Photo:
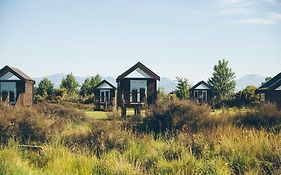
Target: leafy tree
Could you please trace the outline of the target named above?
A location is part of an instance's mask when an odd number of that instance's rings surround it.
[[[76,80],[73,74],[71,73],[67,75],[65,79],[64,77],[61,82],[60,88],[62,89],[65,88],[67,92],[67,94],[72,94],[72,95],[77,93],[78,91],[79,84]]]
[[[236,94],[236,99],[240,106],[243,105],[251,105],[255,104],[259,102],[259,95],[255,94],[255,92],[257,88],[258,87],[252,86],[254,85],[250,85],[248,86],[244,89],[240,91]]]
[[[189,91],[191,87],[191,86],[187,78],[185,78],[177,77],[176,80],[177,78],[176,82],[177,80],[177,84],[175,92],[177,97],[182,100],[183,99],[188,99],[189,97]]]
[[[228,67],[228,61],[227,61],[224,59],[220,60],[219,60],[217,65],[215,65],[213,69],[214,71],[211,78],[209,78],[208,83],[213,86],[215,93],[216,97],[217,95],[217,100],[221,102],[226,100],[230,98],[234,93],[235,88],[236,84],[235,78],[235,74],[232,70],[232,69]]]
[[[36,89],[36,94],[42,96],[40,97],[44,97],[44,98],[49,95],[51,95],[54,91],[54,85],[51,81],[46,78],[43,78],[43,80],[41,80]]]
[[[266,77],[264,81],[263,83],[262,81],[262,85],[266,83],[273,78],[271,77]]]
[[[84,97],[93,94],[94,89],[93,91],[93,89],[97,84],[101,82],[102,78],[98,73],[96,76],[92,76],[92,77],[86,79],[82,85],[80,91],[80,95]]]
[[[157,92],[157,97],[159,101],[160,101],[164,100],[167,96],[165,92],[165,91],[164,87],[158,87]]]
[[[80,92],[79,92],[81,96],[85,97],[86,96],[90,94],[91,88],[91,83],[90,78],[87,78],[82,85],[80,89]]]

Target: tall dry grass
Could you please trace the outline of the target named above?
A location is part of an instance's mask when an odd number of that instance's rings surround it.
[[[0,113],[1,137],[7,139],[1,140],[0,157],[0,174],[134,174],[238,174],[281,174],[281,133],[275,128],[279,126],[280,111],[271,104],[265,104],[256,108],[227,110],[220,113],[213,113],[205,106],[199,106],[189,102],[169,102],[166,104],[162,103],[148,111],[148,118],[134,120],[135,127],[126,127],[133,121],[116,120],[97,121],[88,119],[77,110],[65,106],[44,104],[31,109],[6,106],[0,106],[0,110],[6,114]],[[19,146],[23,143],[19,125],[25,118],[29,118],[28,123],[32,132],[36,139],[32,140],[30,136],[25,137],[28,143],[35,143],[41,146],[38,150]],[[11,119],[16,119],[15,127],[10,126]],[[12,134],[4,132],[7,127]],[[41,131],[46,139],[41,140]],[[167,124],[159,125],[162,121]],[[154,121],[159,123],[153,126]],[[273,120],[273,123],[267,122]],[[159,131],[157,135],[155,131]]]

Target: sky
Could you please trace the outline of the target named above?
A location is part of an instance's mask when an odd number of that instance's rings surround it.
[[[140,61],[160,76],[169,78],[184,77],[195,83],[201,80],[207,80],[212,74],[214,65],[223,58],[229,61],[229,65],[236,74],[237,78],[247,74],[259,74],[265,76],[273,76],[281,71],[281,0],[149,0],[30,0],[0,0],[0,66],[10,65],[19,68],[32,77],[40,77],[58,73],[72,73],[78,76],[90,76],[98,73],[102,75],[116,77],[136,63]]]

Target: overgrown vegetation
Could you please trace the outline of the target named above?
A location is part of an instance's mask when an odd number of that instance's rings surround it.
[[[88,117],[74,105],[64,105],[58,104],[40,103],[32,108],[25,108],[0,104],[0,137],[1,141],[0,154],[0,174],[224,174],[281,174],[281,136],[280,132],[281,120],[281,112],[272,104],[263,104],[256,107],[240,109],[229,109],[213,112],[207,106],[194,104],[190,101],[164,100],[148,109],[145,117],[141,118],[132,116],[126,119],[98,120]]]

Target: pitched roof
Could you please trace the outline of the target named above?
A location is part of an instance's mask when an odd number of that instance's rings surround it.
[[[5,74],[10,71],[12,73],[22,80],[26,81],[25,80],[33,81],[33,82],[35,81],[19,69],[14,67],[11,67],[6,65],[6,66],[1,69],[0,72],[0,77],[4,75]]]
[[[115,89],[117,88],[106,80],[104,80],[102,81],[93,88],[96,89],[100,86],[105,83],[107,84],[114,89]]]
[[[276,75],[276,76],[272,78],[268,81],[258,88],[256,92],[258,93],[262,93],[268,90],[277,88],[277,87],[281,85],[281,71],[280,73]]]
[[[213,87],[205,82],[205,80],[204,82],[203,80],[199,82],[191,88],[191,90],[196,88],[197,87],[202,84],[209,88],[209,89],[213,89]]]
[[[160,77],[144,65],[140,62],[137,63],[129,69],[119,76],[117,77],[116,82],[120,81],[119,80],[124,78],[132,72],[138,68],[145,72],[147,74],[151,77],[156,80],[159,80],[160,82]]]

